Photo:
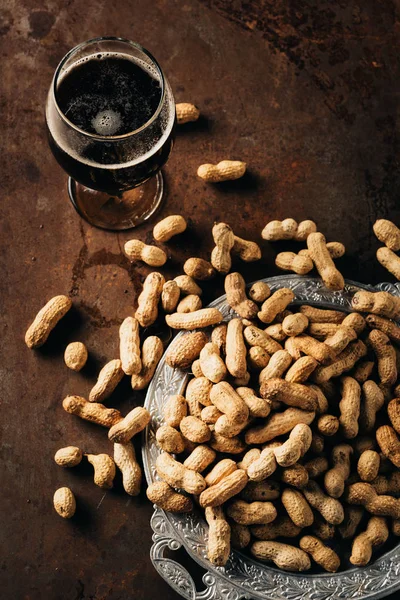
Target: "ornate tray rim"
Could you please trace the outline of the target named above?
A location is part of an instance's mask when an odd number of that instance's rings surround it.
[[[257,561],[237,550],[233,550],[226,567],[215,567],[208,560],[205,553],[207,537],[207,526],[199,514],[179,515],[165,512],[155,506],[155,511],[150,522],[154,532],[150,556],[156,570],[179,594],[188,599],[199,600],[237,600],[243,598],[284,600],[343,600],[348,597],[357,600],[377,600],[400,589],[400,544],[366,567],[349,569],[335,574],[302,574],[285,572]],[[336,306],[342,310],[350,312],[351,308],[350,299],[356,290],[388,291],[400,297],[400,284],[380,283],[375,287],[348,280],[343,291],[333,292],[326,289],[319,278],[311,278],[292,275],[283,275],[263,279],[273,290],[289,286],[297,296],[292,304],[307,303],[323,307]],[[184,388],[188,375],[177,369],[173,369],[166,365],[164,353],[146,395],[145,405],[152,415],[152,421],[143,433],[142,455],[146,479],[148,484],[157,479],[154,467],[154,458],[160,452],[155,443],[154,429],[163,421],[161,415],[153,409],[158,397],[160,401],[172,393],[178,393]],[[178,550],[182,545],[191,558],[207,571],[202,579],[207,589],[197,592],[194,582],[187,569],[174,560],[164,557],[165,549]],[[236,315],[226,303],[226,295],[222,295],[208,305],[220,308],[224,315],[224,321]],[[176,336],[184,335],[183,331]]]

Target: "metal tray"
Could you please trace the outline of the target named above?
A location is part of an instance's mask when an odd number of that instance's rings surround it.
[[[242,598],[270,600],[342,600],[346,599],[363,600],[381,598],[400,589],[400,544],[364,568],[354,568],[335,574],[292,574],[261,563],[238,551],[233,550],[225,567],[216,567],[207,560],[207,544],[208,526],[200,514],[196,513],[180,515],[166,512],[156,508],[151,520],[154,542],[150,554],[155,569],[180,595],[189,600],[238,600]],[[155,461],[160,452],[154,435],[162,420],[162,408],[169,395],[181,393],[188,377],[185,372],[167,366],[164,356],[161,360],[146,396],[145,405],[153,418],[144,433],[142,454],[146,479],[149,484],[158,478],[155,469]],[[331,307],[350,312],[352,297],[357,290],[387,291],[400,297],[400,284],[381,283],[374,288],[347,280],[345,290],[338,292],[326,290],[320,279],[288,275],[263,279],[273,291],[282,287],[290,287],[296,295],[294,304],[305,303],[327,308]],[[187,569],[176,561],[164,556],[165,549],[176,550],[182,547],[206,572],[203,578],[205,589],[197,591],[193,579]],[[209,305],[221,309],[226,321],[236,316],[227,303],[224,295]]]

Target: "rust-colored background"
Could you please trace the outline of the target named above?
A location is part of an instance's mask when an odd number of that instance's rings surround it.
[[[239,234],[259,241],[261,228],[270,218],[314,218],[329,240],[344,241],[348,255],[338,263],[346,277],[369,283],[392,279],[374,259],[378,243],[371,230],[376,217],[389,217],[400,223],[397,112],[400,87],[399,50],[400,34],[399,3],[391,0],[367,0],[357,3],[344,0],[201,0],[9,0],[0,7],[1,62],[1,274],[1,459],[1,597],[9,599],[114,600],[160,598],[177,600],[177,596],[154,571],[149,558],[151,535],[149,520],[153,509],[143,496],[131,499],[122,492],[120,479],[114,490],[106,493],[93,485],[91,467],[63,470],[52,462],[55,450],[72,443],[92,452],[111,451],[104,431],[63,412],[60,401],[68,393],[87,394],[102,363],[118,355],[118,324],[131,312],[147,267],[129,264],[120,251],[131,233],[115,234],[94,229],[79,219],[67,198],[66,176],[54,161],[47,146],[43,117],[46,94],[57,62],[76,43],[99,35],[117,35],[139,41],[158,58],[172,85],[177,101],[193,101],[202,109],[202,121],[178,132],[174,151],[165,170],[168,192],[161,215],[181,213],[190,220],[189,231],[167,247],[172,258],[164,272],[175,276],[186,258],[193,255],[209,257],[213,220],[227,220]],[[24,330],[44,301],[61,292],[72,296],[75,308],[41,351],[32,352],[24,346]],[[206,185],[194,175],[198,164],[234,157],[249,162],[249,174],[239,182],[217,186]],[[90,349],[90,365],[79,375],[66,369],[61,358],[67,341],[82,339]],[[77,516],[71,521],[61,520],[52,509],[52,492],[63,484],[71,487],[78,498]],[[239,265],[247,280],[275,274],[274,257],[279,247],[263,243],[263,260],[253,265]],[[125,411],[144,400],[122,383],[109,403]],[[138,229],[140,239],[151,240],[152,222]],[[207,301],[222,290],[208,285]]]

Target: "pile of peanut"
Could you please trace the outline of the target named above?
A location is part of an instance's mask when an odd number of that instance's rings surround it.
[[[122,471],[124,491],[135,497],[140,491],[142,476],[131,439],[148,425],[151,414],[140,405],[124,416],[117,410],[103,405],[125,375],[130,376],[133,390],[143,390],[150,382],[164,350],[160,337],[142,335],[164,311],[166,324],[172,329],[188,331],[171,342],[166,354],[167,365],[192,373],[184,394],[171,396],[164,406],[164,421],[155,434],[162,452],[155,463],[159,479],[147,488],[147,497],[165,511],[190,512],[195,504],[204,510],[209,529],[208,558],[214,565],[225,566],[232,548],[248,549],[254,557],[290,571],[307,571],[312,561],[330,573],[348,565],[344,548],[351,547],[350,564],[360,566],[368,564],[375,549],[400,533],[400,387],[397,382],[400,359],[400,327],[394,322],[400,319],[400,299],[385,292],[358,291],[353,297],[351,314],[304,305],[293,309],[294,293],[284,286],[273,293],[265,282],[257,282],[246,292],[246,282],[238,272],[231,272],[233,254],[247,262],[261,259],[259,244],[237,237],[227,223],[217,223],[212,230],[215,246],[208,261],[190,257],[183,266],[184,273],[167,282],[160,272],[151,272],[145,279],[136,312],[123,321],[120,328],[120,356],[104,365],[87,399],[80,396],[67,396],[62,403],[66,412],[106,427],[114,454],[84,454],[94,468],[94,483],[105,490],[112,487],[117,467]],[[338,242],[328,243],[312,221],[283,220],[267,223],[261,237],[270,241],[291,239],[308,245],[297,254],[288,251],[277,255],[276,265],[303,275],[315,267],[327,288],[340,291],[345,283],[333,260],[344,254],[344,246]],[[26,343],[31,349],[41,346],[72,304],[68,296],[55,296],[43,307],[26,333]],[[202,308],[200,281],[223,274],[228,302],[237,316],[225,324],[218,308]],[[128,257],[157,268],[168,260],[164,249],[133,239],[124,246]],[[186,220],[175,214],[158,223],[153,230],[155,243],[165,243],[186,229]],[[75,496],[66,486],[55,491],[54,507],[62,517],[71,518],[76,510]],[[70,369],[83,369],[89,352],[80,341],[67,346],[64,359]],[[83,460],[83,450],[70,445],[57,451],[54,461],[62,467],[74,467]]]

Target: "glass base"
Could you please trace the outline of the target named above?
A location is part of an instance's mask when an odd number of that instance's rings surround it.
[[[68,190],[70,199],[73,205],[82,218],[92,225],[99,228],[116,231],[130,229],[136,227],[151,217],[158,209],[162,203],[164,186],[161,170],[154,176],[139,186],[123,193],[120,197],[97,191],[80,184],[70,177],[68,183]]]

